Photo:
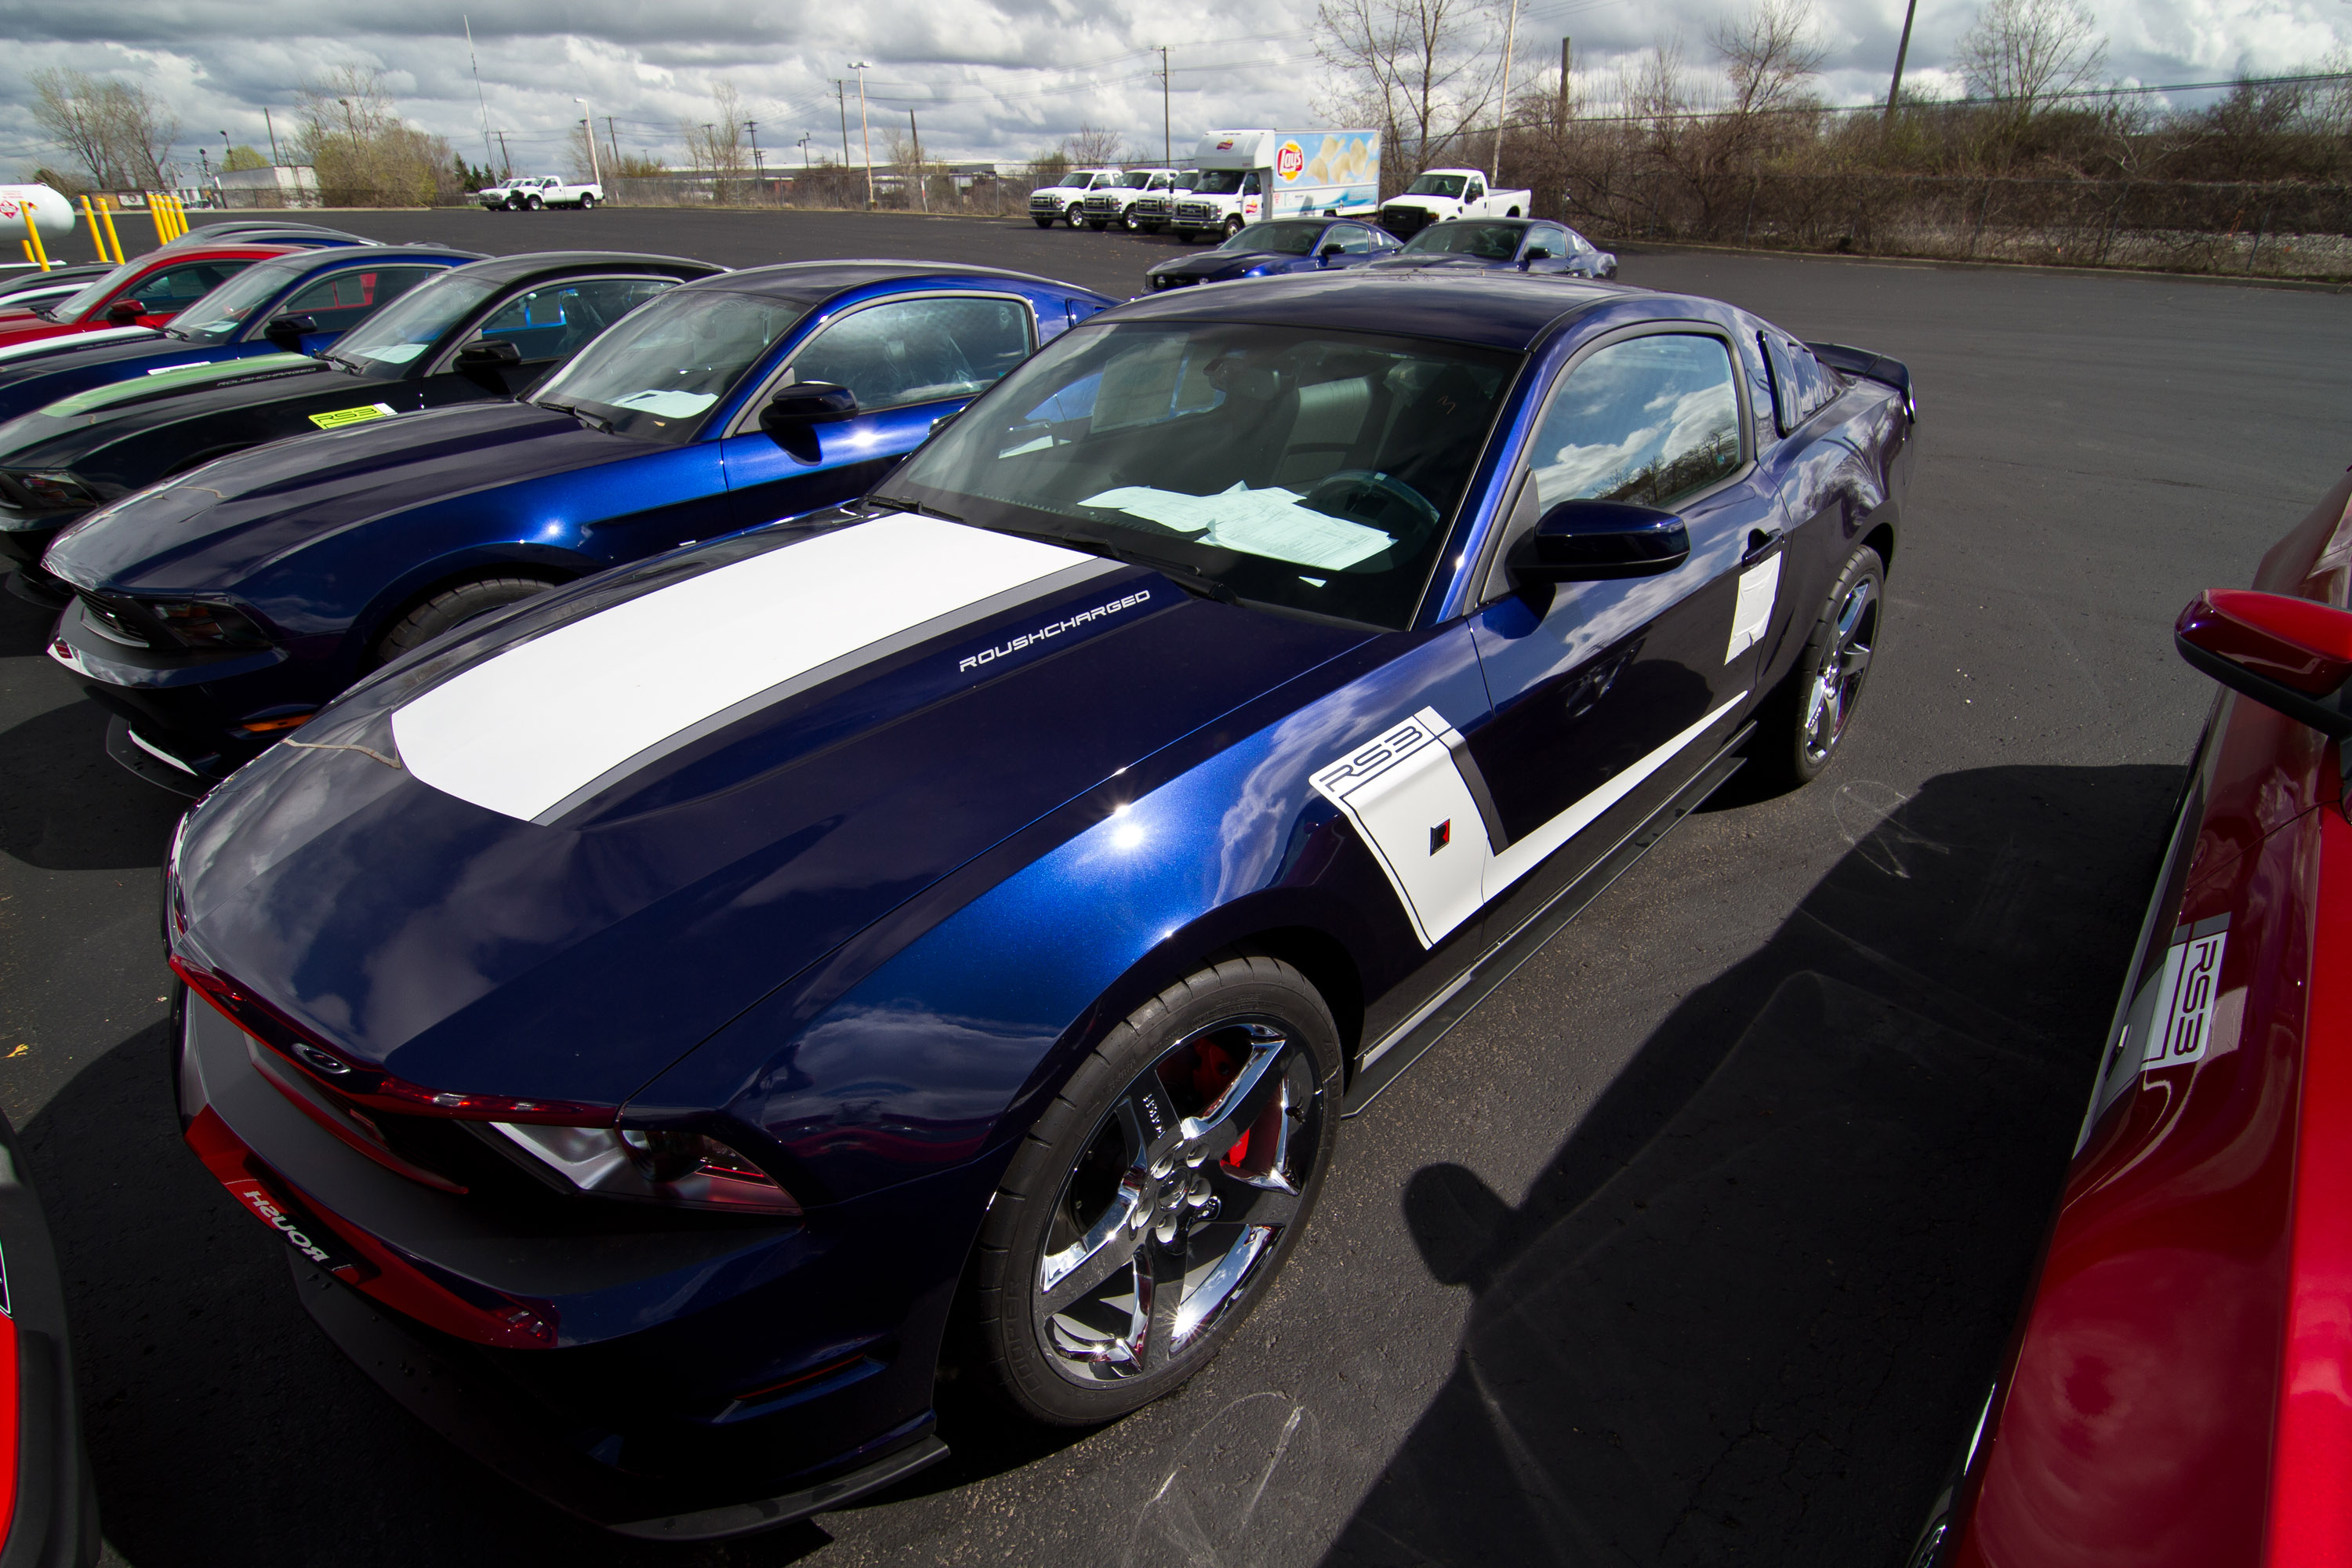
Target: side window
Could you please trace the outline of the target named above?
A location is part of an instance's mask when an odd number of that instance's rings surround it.
[[[1539,511],[1570,499],[1600,499],[1664,508],[1737,470],[1743,458],[1733,361],[1726,343],[1714,336],[1679,333],[1638,337],[1601,348],[1576,367],[1548,409],[1530,452]]]
[[[1556,226],[1538,225],[1531,229],[1528,241],[1528,247],[1541,247],[1553,258],[1567,258],[1576,254],[1575,248],[1570,240],[1566,231]]]
[[[135,289],[121,297],[137,299],[144,314],[174,314],[241,270],[250,263],[239,260],[217,260],[183,264],[161,269],[142,279]]]
[[[443,269],[414,267],[386,267],[364,270],[354,268],[338,272],[302,288],[273,314],[309,315],[316,319],[318,331],[340,333],[352,328],[383,306]]]
[[[675,279],[613,278],[568,280],[533,289],[505,302],[467,342],[506,341],[515,342],[526,364],[569,356],[635,307],[675,286]]]
[[[1260,195],[1261,190],[1258,173],[1253,170],[1244,176],[1240,194],[1247,195]]]
[[[1474,201],[1483,198],[1486,191],[1482,180],[1473,178],[1468,184],[1465,193],[1465,199],[1468,201]]]
[[[1012,300],[973,298],[921,298],[889,301],[857,310],[824,327],[793,356],[792,380],[830,382],[850,387],[863,411],[975,395],[1020,363],[1030,352],[1031,314],[1026,306]]]
[[[1369,254],[1372,247],[1371,237],[1366,229],[1353,225],[1337,226],[1326,235],[1325,245],[1338,244],[1345,254]]]
[[[1761,335],[1773,387],[1777,423],[1782,436],[1790,433],[1837,395],[1838,388],[1811,353],[1801,343],[1767,331]]]

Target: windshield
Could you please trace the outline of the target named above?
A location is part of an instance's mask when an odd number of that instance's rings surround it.
[[[878,500],[928,508],[980,526],[1082,542],[1114,556],[1169,564],[1245,599],[1394,629],[1410,624],[1517,361],[1514,356],[1451,343],[1242,323],[1136,322],[1072,330],[1007,378],[877,489]]]
[[[1120,176],[1117,183],[1122,188],[1143,188],[1150,184],[1153,175],[1148,172],[1129,172]]]
[[[1488,259],[1509,260],[1516,256],[1523,231],[1517,225],[1447,223],[1424,230],[1403,247],[1403,254],[1456,254]]]
[[[1465,176],[1446,174],[1423,174],[1408,187],[1406,194],[1433,195],[1456,199],[1463,195],[1466,182]]]
[[[806,301],[751,296],[713,289],[677,289],[640,307],[608,330],[530,398],[543,406],[584,409],[627,435],[670,442],[684,442],[705,414],[799,321],[807,310]]]
[[[227,342],[254,313],[263,308],[320,259],[315,254],[301,254],[257,263],[201,298],[175,318],[168,331],[174,336],[199,342]]]
[[[1202,172],[1195,175],[1192,190],[1199,195],[1231,195],[1239,193],[1245,172],[1239,170],[1217,170]]]
[[[106,299],[117,289],[138,274],[147,263],[143,257],[142,263],[120,266],[100,276],[75,291],[63,300],[47,307],[52,318],[60,321],[77,321]]]
[[[1216,249],[1235,252],[1269,252],[1302,256],[1310,254],[1325,226],[1319,221],[1282,220],[1248,225],[1236,232]]]
[[[406,365],[425,353],[434,342],[502,286],[495,280],[452,272],[422,284],[344,335],[327,356],[371,375],[387,379],[397,378]]]

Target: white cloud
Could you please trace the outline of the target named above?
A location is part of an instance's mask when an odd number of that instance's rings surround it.
[[[737,86],[772,162],[797,162],[799,137],[840,157],[842,113],[834,81],[846,78],[852,153],[858,139],[854,59],[871,60],[869,112],[878,133],[916,110],[926,144],[948,157],[1021,157],[1086,123],[1118,130],[1140,151],[1158,152],[1162,133],[1157,44],[1171,45],[1173,140],[1180,153],[1202,129],[1248,124],[1310,124],[1329,84],[1311,58],[1312,0],[1182,0],[1148,6],[1132,0],[913,0],[888,6],[767,6],[730,0],[573,0],[561,6],[445,0],[355,10],[276,0],[0,0],[0,27],[14,69],[0,75],[0,169],[48,154],[28,113],[30,69],[58,64],[144,81],[179,111],[184,158],[229,137],[267,147],[263,106],[289,110],[300,81],[349,60],[384,68],[405,116],[478,161],[484,136],[461,22],[470,13],[492,129],[506,129],[518,163],[556,163],[577,94],[611,117],[624,149],[675,153],[679,120],[701,120],[715,79]],[[2095,0],[2117,77],[2144,83],[2307,68],[2348,31],[2341,5],[2318,0]],[[1560,30],[1574,32],[1580,74],[1602,75],[1664,33],[1680,30],[1699,61],[1706,25],[1728,8],[1720,2],[1540,0],[1521,11],[1520,79],[1552,68]],[[1833,47],[1821,86],[1832,101],[1862,102],[1882,96],[1902,17],[1901,0],[1823,0],[1822,31]],[[1950,54],[1975,11],[1969,0],[1922,0],[1907,76],[1925,90],[1957,90]]]

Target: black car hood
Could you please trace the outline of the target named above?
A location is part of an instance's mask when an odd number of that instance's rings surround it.
[[[1454,253],[1419,255],[1398,255],[1380,258],[1368,265],[1384,269],[1417,270],[1433,268],[1447,268],[1489,270],[1510,267],[1511,262],[1492,260]]]
[[[351,382],[354,394],[372,384],[310,356],[275,356],[218,361],[204,366],[202,384],[142,377],[97,389],[109,395],[105,405],[63,417],[37,410],[0,423],[0,467],[69,469],[87,454],[184,419],[259,405],[284,397],[306,395],[320,388],[322,374]],[[301,364],[285,363],[299,357]]]
[[[675,554],[558,593],[362,685],[195,807],[174,860],[173,906],[190,954],[253,990],[353,1058],[434,1089],[615,1105],[765,994],[983,851],[1171,742],[1361,642],[1370,634],[1194,599],[1152,571],[910,514],[887,513],[839,526],[798,525]]]
[[[1216,250],[1194,256],[1181,258],[1158,264],[1149,269],[1149,276],[1184,276],[1206,279],[1219,279],[1239,276],[1254,267],[1269,263],[1286,264],[1306,258],[1284,252],[1233,252]]]
[[[588,428],[572,416],[526,404],[467,405],[371,421],[346,428],[294,437],[226,458],[178,480],[137,492],[91,515],[52,544],[46,563],[53,573],[81,588],[131,591],[220,591],[270,563],[285,551],[419,504],[604,463],[651,444]]]

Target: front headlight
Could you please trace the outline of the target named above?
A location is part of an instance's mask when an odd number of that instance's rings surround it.
[[[0,487],[15,493],[9,498],[32,510],[45,511],[80,511],[97,504],[100,499],[91,489],[69,471],[37,471],[10,470],[0,473]]]
[[[259,648],[270,646],[268,637],[241,611],[230,605],[197,600],[146,600],[140,605],[185,647],[199,650]]]
[[[686,1131],[550,1125],[491,1121],[488,1126],[572,1188],[583,1194],[691,1207],[783,1216],[801,1214],[801,1205],[773,1177],[724,1142],[703,1134]]]

